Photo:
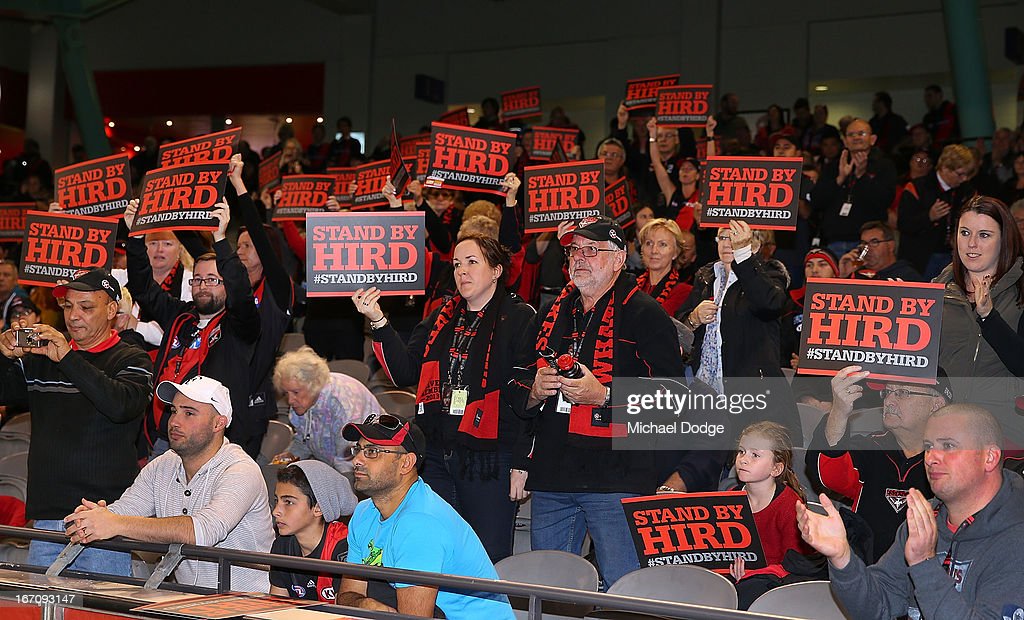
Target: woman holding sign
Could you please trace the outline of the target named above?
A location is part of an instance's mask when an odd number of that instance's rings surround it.
[[[405,344],[380,308],[381,291],[376,288],[358,290],[352,298],[355,307],[371,321],[374,353],[396,385],[417,384],[418,423],[428,439],[423,479],[452,505],[477,533],[494,562],[511,555],[516,501],[524,498],[525,473],[510,470],[513,450],[529,451],[530,443],[521,414],[526,402],[517,402],[513,368],[536,357],[530,330],[535,310],[504,288],[510,261],[508,253],[494,238],[470,235],[459,241],[452,252],[457,293],[415,328]],[[504,183],[513,197],[520,182],[513,174]],[[384,188],[390,202],[396,201],[390,181]]]
[[[1024,338],[1021,334],[1024,296],[1024,242],[1007,207],[997,199],[977,195],[961,208],[955,230],[956,250],[951,264],[933,281],[945,284],[939,356],[939,365],[945,368],[953,383],[954,391],[963,401],[983,405],[995,412],[1013,412],[1016,397],[1024,393],[1024,382],[1012,378],[1024,377]]]
[[[764,260],[758,254],[761,244],[760,231],[754,231],[743,221],[731,220],[728,228],[721,228],[718,237],[719,260],[699,269],[694,278],[694,289],[675,317],[694,331],[694,341],[690,359],[696,378],[720,393],[766,393],[767,408],[750,410],[752,421],[767,419],[781,423],[799,436],[800,422],[792,396],[781,369],[780,352],[780,319],[787,306],[789,277],[783,265],[774,259]],[[726,383],[733,379],[733,385],[726,389]]]

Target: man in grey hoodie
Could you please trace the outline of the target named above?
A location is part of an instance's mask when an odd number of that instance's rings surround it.
[[[941,408],[928,419],[924,436],[926,474],[936,498],[932,506],[917,489],[910,489],[907,505],[907,522],[899,528],[892,546],[875,565],[867,568],[857,556],[852,554],[839,513],[824,494],[820,498],[827,515],[819,515],[798,503],[797,522],[806,541],[828,558],[832,591],[853,618],[892,618],[906,615],[916,620],[1018,617],[1013,613],[1024,607],[1024,565],[1017,561],[1024,552],[1024,478],[1001,467],[1002,434],[996,419],[982,407],[956,404]]]

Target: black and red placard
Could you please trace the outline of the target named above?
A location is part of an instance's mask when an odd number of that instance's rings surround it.
[[[311,297],[324,296],[350,296],[360,288],[378,287],[385,295],[407,295],[422,294],[425,289],[426,234],[424,212],[395,212],[337,213],[310,213],[306,219],[307,275],[307,295]]]
[[[333,175],[290,175],[282,178],[280,188],[281,195],[275,206],[273,221],[304,220],[306,213],[323,211],[326,206],[327,198],[334,193],[336,180]]]
[[[334,195],[339,204],[343,208],[351,208],[354,195],[353,186],[356,180],[358,170],[354,167],[339,167],[337,168],[327,168],[326,173],[335,177],[335,184]]]
[[[54,173],[55,199],[67,214],[101,217],[118,217],[123,213],[132,197],[132,186],[128,154],[120,153],[111,156],[88,161],[58,169]]]
[[[944,288],[944,284],[852,279],[811,279],[807,280],[801,339],[799,374],[832,376],[845,366],[856,365],[869,372],[869,377],[882,380],[913,383],[934,384],[937,374]]]
[[[556,149],[559,144],[565,154],[572,151],[576,144],[579,132],[578,128],[563,128],[540,126],[533,128],[531,158],[537,160],[551,160]]]
[[[130,234],[136,236],[151,232],[169,230],[217,230],[217,220],[210,215],[216,204],[223,198],[229,161],[179,165],[151,170],[144,176],[139,206]]]
[[[395,194],[400,197],[403,196],[408,185],[411,180],[411,176],[403,158],[394,119],[392,119],[392,126],[390,164],[389,172],[392,184],[395,188]]]
[[[29,212],[26,216],[26,225],[22,250],[19,281],[23,284],[47,286],[55,286],[58,280],[71,280],[79,270],[101,267],[109,270],[112,266],[118,223],[117,219],[55,213]]]
[[[511,160],[516,137],[513,133],[454,126],[440,123],[432,123],[430,167],[424,184],[429,187],[441,187],[499,194],[503,194],[502,181],[511,169]]]
[[[741,220],[756,229],[796,230],[803,159],[798,158],[734,157],[710,157],[707,161],[701,182],[702,227],[727,227],[730,220]]]
[[[616,223],[624,229],[634,225],[635,221],[634,215],[631,209],[632,203],[630,192],[630,188],[627,182],[627,178],[623,176],[605,188],[605,199],[608,217],[612,218]]]
[[[387,206],[389,203],[383,192],[391,167],[390,160],[385,160],[361,165],[356,168],[356,189],[352,202],[351,210],[364,210],[379,206]]]
[[[468,127],[470,124],[468,109],[467,107],[461,107],[444,113],[438,118],[438,122],[448,124]]]
[[[663,87],[658,92],[655,114],[659,127],[674,128],[705,128],[710,111],[710,101],[713,85],[684,85]]]
[[[745,491],[725,491],[721,492],[671,494],[621,499],[641,567],[675,564],[692,564],[720,573],[728,573],[730,565],[738,558],[743,558],[747,570],[763,568],[767,565],[748,499]]]
[[[36,204],[33,202],[10,202],[8,203],[0,203],[0,241],[19,241],[23,238],[25,231],[25,217],[27,213],[36,209]]]
[[[280,166],[283,153],[279,151],[261,160],[258,169],[260,191],[274,187],[280,182],[281,177]]]
[[[653,110],[656,106],[659,89],[668,86],[674,86],[678,84],[679,74],[668,75],[646,78],[633,79],[627,81],[625,98],[623,103],[630,112],[645,110]]]
[[[161,145],[158,151],[158,161],[159,167],[166,167],[187,164],[230,160],[231,156],[238,151],[238,144],[242,128],[238,127],[231,129]]]
[[[501,101],[501,116],[503,120],[507,120],[536,117],[542,115],[541,103],[540,86],[535,86],[500,93]]]
[[[524,170],[524,180],[526,201],[525,228],[527,232],[556,231],[560,222],[603,215],[605,211],[604,160],[591,160],[580,162],[527,166]]]

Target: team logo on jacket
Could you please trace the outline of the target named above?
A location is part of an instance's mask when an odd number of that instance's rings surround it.
[[[212,346],[221,339],[221,326],[217,325],[212,331],[209,337],[209,345]]]
[[[293,584],[290,589],[297,595],[297,598],[304,598],[307,590],[300,585],[298,584]]]
[[[974,560],[962,561],[954,560],[952,570],[950,574],[954,581],[956,589],[958,592],[962,591],[962,587],[969,569],[973,561]],[[945,552],[940,552],[944,559],[946,554]]]
[[[888,488],[885,491],[885,497],[896,513],[900,513],[905,507],[907,502],[908,490]]]
[[[1014,604],[1005,604],[1001,614],[1003,620],[1024,620],[1024,607]]]
[[[336,595],[333,585],[325,588],[320,591],[320,599],[327,601],[335,601]]]

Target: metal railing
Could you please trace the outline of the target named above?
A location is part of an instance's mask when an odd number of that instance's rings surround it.
[[[383,581],[432,586],[444,589],[496,593],[528,599],[530,620],[542,619],[542,603],[546,601],[607,609],[654,614],[671,618],[684,618],[692,620],[793,620],[788,617],[753,613],[726,609],[549,586],[364,565],[213,547],[148,543],[124,539],[115,539],[89,543],[88,547],[127,552],[136,551],[165,554],[181,549],[174,564],[184,558],[217,562],[219,583],[216,590],[190,587],[172,587],[165,583],[147,583],[146,587],[197,593],[223,593],[231,590],[231,567],[236,564],[267,565],[308,573],[323,573]],[[0,538],[43,541],[67,545],[69,541],[64,533],[26,528],[0,526]],[[75,576],[139,585],[143,580],[134,578],[112,579],[108,576],[74,571]],[[15,569],[28,568],[14,564]]]

